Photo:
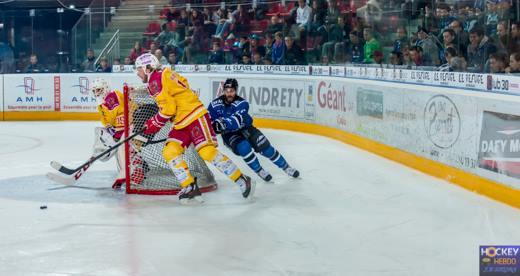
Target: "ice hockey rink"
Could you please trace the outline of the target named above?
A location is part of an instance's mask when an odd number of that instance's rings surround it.
[[[257,187],[254,202],[242,201],[238,187],[216,172],[219,190],[204,195],[206,202],[199,206],[180,206],[174,196],[146,196],[128,195],[110,188],[115,172],[115,162],[96,162],[75,187],[65,187],[52,182],[43,175],[53,169],[48,165],[51,160],[77,166],[90,156],[96,122],[2,122],[0,129],[0,275],[360,275],[479,275],[479,245],[520,245],[520,212],[516,209],[348,145],[323,137],[279,130],[263,130],[270,140],[294,167],[301,171],[301,179],[291,179],[264,158],[259,160],[273,175],[274,183],[265,183],[255,176]],[[239,158],[233,157],[246,174],[253,174]]]

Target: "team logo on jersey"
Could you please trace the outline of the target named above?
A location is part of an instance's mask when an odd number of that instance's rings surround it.
[[[191,133],[192,131],[192,137],[200,137],[201,135],[201,128],[200,130],[199,126],[195,126],[192,130]]]
[[[162,88],[160,84],[157,80],[153,80],[148,83],[148,89],[151,95],[152,96],[154,97],[161,92]]]
[[[19,85],[16,87],[24,87],[25,91],[25,94],[29,95],[33,95],[36,93],[34,92],[41,89],[35,89],[35,80],[31,77],[24,77],[24,83],[23,85]]]
[[[79,80],[79,84],[78,85],[74,85],[71,87],[79,87],[80,93],[83,95],[88,95],[90,91],[90,87],[88,78],[86,77],[79,77],[78,80]]]

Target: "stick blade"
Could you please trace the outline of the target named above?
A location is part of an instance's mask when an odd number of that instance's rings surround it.
[[[60,184],[67,185],[71,185],[75,184],[76,181],[74,177],[69,177],[62,175],[61,175],[54,173],[49,172],[49,173],[46,174],[46,177],[51,180]]]
[[[56,161],[51,161],[50,166],[51,164],[51,167],[65,174],[70,175],[74,174],[77,171],[72,170],[68,168],[67,168],[60,163]]]

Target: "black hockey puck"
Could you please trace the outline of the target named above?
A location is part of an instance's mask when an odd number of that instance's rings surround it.
[[[43,206],[40,206],[41,211],[42,210],[47,209],[47,206],[45,205],[41,205]]]

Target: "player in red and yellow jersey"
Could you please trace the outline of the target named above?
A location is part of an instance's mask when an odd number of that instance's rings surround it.
[[[91,85],[92,92],[96,98],[97,108],[103,127],[99,127],[95,128],[96,136],[94,147],[94,152],[93,157],[101,153],[118,142],[123,135],[124,129],[124,113],[123,94],[119,91],[115,89],[111,90],[108,82],[105,79],[99,78],[93,81]],[[138,155],[139,147],[141,142],[136,137],[131,144],[131,161],[135,165],[142,165],[135,170],[130,177],[134,183],[141,183],[144,179],[144,171],[146,167],[145,161]],[[124,147],[119,147],[117,151],[112,151],[100,159],[107,162],[113,155],[116,155],[118,170],[118,176],[111,188],[118,189],[125,183],[124,167]]]
[[[217,150],[217,141],[208,112],[198,97],[191,89],[187,79],[169,68],[162,69],[160,63],[154,55],[147,53],[138,57],[136,61],[136,72],[143,82],[148,84],[149,93],[155,100],[159,108],[159,112],[146,122],[146,128],[144,133],[149,135],[157,133],[168,121],[172,121],[172,128],[169,133],[167,141],[163,151],[164,158],[181,184],[182,189],[179,193],[179,201],[184,202],[195,198],[200,199],[201,194],[194,178],[189,171],[187,164],[182,157],[185,149],[193,143],[200,156],[206,161],[211,163],[219,170],[239,185],[243,198],[250,198],[254,192],[254,184],[248,176],[242,174],[235,164],[225,155]]]

